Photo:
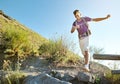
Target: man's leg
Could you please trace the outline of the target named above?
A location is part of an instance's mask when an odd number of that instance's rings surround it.
[[[84,69],[89,72],[90,71],[89,60],[89,56],[90,58],[89,53],[90,52],[86,51],[85,50],[84,57],[85,62]]]
[[[89,57],[90,59],[89,50],[89,37],[87,37],[81,40],[79,40],[80,42],[79,41],[80,45],[81,51],[84,57],[85,64],[89,64]]]
[[[89,52],[87,51],[85,51],[84,57],[85,61],[85,65],[89,65],[89,60],[90,56],[89,58]]]
[[[80,41],[80,46],[82,53],[84,56],[84,65],[85,63],[84,68],[86,71],[89,71],[89,59],[90,61],[89,57],[90,59],[89,50],[89,37],[87,37],[81,40]]]

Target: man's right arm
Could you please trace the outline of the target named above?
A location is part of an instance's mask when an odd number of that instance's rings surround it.
[[[76,29],[80,28],[79,24],[78,26],[76,22],[77,21],[75,21],[72,26],[71,31],[72,34]]]
[[[72,34],[74,32],[76,28],[74,27],[72,27],[71,32]]]
[[[71,33],[72,33],[77,29],[81,27],[78,25],[74,26],[72,26]]]

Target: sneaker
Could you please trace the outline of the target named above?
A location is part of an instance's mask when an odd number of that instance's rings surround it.
[[[90,71],[89,66],[90,65],[84,65],[84,70],[88,72]]]

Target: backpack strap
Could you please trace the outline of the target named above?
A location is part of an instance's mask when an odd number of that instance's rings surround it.
[[[84,18],[81,18],[87,26],[89,29],[89,26],[87,22],[86,22]]]
[[[88,28],[87,32],[85,32],[89,35],[87,36],[91,35],[91,31],[90,31],[88,23],[86,22],[84,18],[81,18],[84,22]]]
[[[77,20],[75,20],[75,26],[77,26]]]

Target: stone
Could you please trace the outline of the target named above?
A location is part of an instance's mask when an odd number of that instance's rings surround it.
[[[52,77],[50,75],[43,73],[42,74],[35,76],[30,76],[28,77],[24,80],[23,84],[71,84],[71,83],[59,80],[59,79]]]
[[[110,81],[103,76],[101,76],[100,80],[100,84],[113,84],[112,81]]]
[[[87,82],[94,83],[95,82],[95,78],[91,73],[85,72],[78,72],[78,73],[77,77],[79,81]]]
[[[71,81],[75,79],[77,77],[74,75],[69,73],[65,73],[62,79],[62,80],[67,81]]]

